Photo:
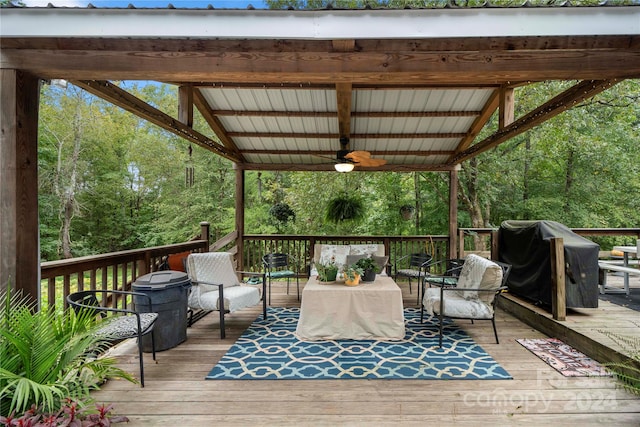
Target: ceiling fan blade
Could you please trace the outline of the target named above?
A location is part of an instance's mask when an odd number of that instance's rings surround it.
[[[369,158],[356,163],[357,166],[368,167],[376,167],[381,166],[386,164],[388,162],[384,159],[377,159]]]
[[[376,167],[384,165],[388,162],[384,159],[377,159],[371,158],[371,153],[367,151],[354,151],[347,154],[345,157],[355,162],[358,166],[369,167]]]

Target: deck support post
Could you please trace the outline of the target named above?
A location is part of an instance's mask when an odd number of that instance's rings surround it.
[[[492,230],[491,233],[491,238],[490,245],[491,243],[490,254],[490,258],[495,261],[499,261],[499,240],[498,236],[499,232],[498,230]]]
[[[243,272],[244,268],[244,234],[245,230],[244,217],[245,195],[245,171],[236,164],[234,164],[236,175],[235,202],[235,218],[237,234],[236,243],[237,251],[236,255],[237,269]]]
[[[200,226],[201,230],[200,237],[201,240],[206,240],[207,242],[207,251],[206,249],[207,253],[211,244],[210,237],[210,223],[206,221],[202,221],[201,223],[200,221]]]
[[[565,279],[565,262],[563,238],[552,238],[550,241],[551,266],[552,292],[552,311],[553,319],[561,321],[566,320],[566,302]]]
[[[1,69],[0,75],[0,144],[0,292],[10,288],[21,291],[35,301],[39,301],[40,277],[38,207],[38,151],[37,142],[40,80],[34,75],[15,69]]]
[[[449,191],[449,239],[448,258],[452,259],[457,257],[458,249],[458,213],[457,215],[458,207],[458,172],[460,169],[460,165],[457,165],[450,170]]]

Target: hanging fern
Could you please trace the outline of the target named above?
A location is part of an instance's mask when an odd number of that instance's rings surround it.
[[[332,223],[337,223],[349,221],[357,222],[364,219],[366,208],[360,196],[356,195],[351,195],[346,193],[342,193],[328,202],[326,211],[325,220]]]
[[[290,221],[294,221],[296,216],[296,215],[292,208],[288,204],[283,202],[280,202],[273,205],[269,210],[269,214],[277,221],[282,223],[286,223]]]

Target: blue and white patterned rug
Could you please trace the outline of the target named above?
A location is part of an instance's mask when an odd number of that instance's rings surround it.
[[[266,322],[260,315],[208,374],[206,379],[511,379],[510,375],[461,329],[449,320],[445,327],[445,335],[442,348],[438,347],[438,321],[427,316],[424,323],[420,325],[420,311],[416,308],[406,308],[404,312],[406,329],[405,339],[401,341],[363,340],[336,340],[311,342],[298,340],[295,335],[300,308],[269,308]]]

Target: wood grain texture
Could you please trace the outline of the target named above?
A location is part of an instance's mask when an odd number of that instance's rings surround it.
[[[145,389],[124,381],[110,381],[92,396],[99,402],[113,402],[118,413],[128,415],[131,426],[207,425],[214,423],[229,425],[399,425],[494,425],[499,426],[556,424],[594,426],[608,425],[637,426],[640,421],[640,399],[620,389],[612,378],[566,378],[516,342],[517,338],[541,338],[546,336],[502,310],[498,310],[497,325],[502,344],[495,344],[491,325],[485,322],[459,321],[464,330],[513,376],[513,380],[476,381],[472,380],[425,381],[421,380],[260,380],[253,381],[204,380],[205,376],[261,311],[260,306],[226,316],[227,338],[220,341],[216,313],[210,314],[189,329],[187,341],[175,348],[158,353],[158,364],[153,364],[150,357],[145,358]],[[630,316],[629,310],[612,304],[602,304],[601,309],[585,310],[577,318],[569,314],[567,323],[571,326],[593,323],[605,327],[616,327],[621,318]],[[136,373],[137,363],[135,342],[128,342],[113,350],[123,368]],[[286,281],[273,285],[273,306],[299,306],[295,292],[286,295]],[[415,306],[415,298],[401,282],[405,306]]]

